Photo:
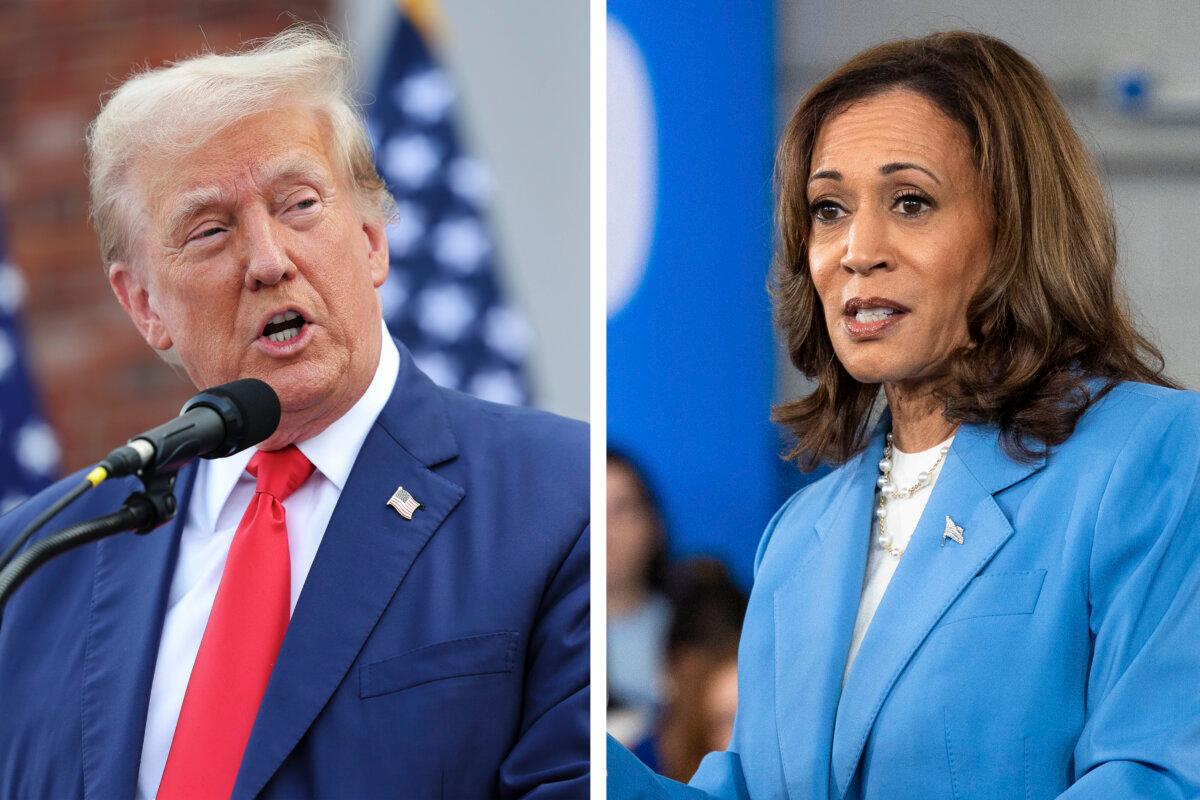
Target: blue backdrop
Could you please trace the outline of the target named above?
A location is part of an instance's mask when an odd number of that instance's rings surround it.
[[[777,456],[782,446],[768,418],[773,395],[774,357],[766,283],[771,252],[771,169],[773,145],[773,9],[771,3],[696,2],[685,4],[608,0],[608,15],[625,28],[644,61],[653,99],[657,158],[653,228],[644,274],[626,303],[608,321],[608,426],[610,442],[629,452],[646,468],[663,504],[674,555],[713,554],[724,558],[741,582],[748,586],[755,543],[786,490]]]

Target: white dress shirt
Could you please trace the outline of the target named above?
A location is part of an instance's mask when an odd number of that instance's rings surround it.
[[[235,531],[255,492],[255,480],[245,469],[257,448],[252,448],[222,459],[200,461],[183,530],[153,677],[140,764],[137,795],[139,799],[156,797],[184,696]],[[399,351],[384,328],[380,358],[375,375],[365,393],[348,412],[316,436],[296,445],[315,467],[314,474],[285,501],[291,570],[290,612],[294,610],[330,518],[366,436],[391,395],[399,371]]]
[[[843,675],[843,686],[872,620],[902,557],[893,557],[877,543],[878,523],[873,516],[870,534],[869,554],[863,588],[848,656]],[[887,531],[898,547],[906,549],[941,472],[940,465],[934,473],[929,487],[907,498],[889,498],[887,505]],[[939,449],[951,445],[954,435],[928,450],[914,453],[905,453],[893,446],[891,480],[894,485],[906,488],[916,483],[918,474],[929,469],[937,460]]]

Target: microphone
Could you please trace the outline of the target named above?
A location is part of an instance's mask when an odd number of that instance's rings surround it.
[[[0,611],[4,599],[27,574],[50,557],[80,544],[130,528],[145,533],[175,514],[175,501],[171,492],[176,470],[197,457],[215,458],[230,455],[267,439],[277,428],[282,414],[278,397],[270,386],[259,379],[242,379],[205,390],[185,403],[178,417],[131,439],[127,445],[112,450],[82,481],[33,520],[0,557]],[[131,495],[118,513],[77,525],[38,543],[23,554],[17,555],[26,542],[49,520],[84,493],[110,477],[126,476],[139,471],[147,492]]]
[[[107,470],[107,477],[117,477],[139,472],[175,471],[196,457],[215,458],[227,456],[263,441],[275,431],[280,421],[281,410],[278,396],[267,383],[252,377],[210,388],[194,396],[184,404],[178,417],[132,438],[127,444],[110,452],[97,466]]]

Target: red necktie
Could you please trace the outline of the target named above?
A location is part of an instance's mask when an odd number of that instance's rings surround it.
[[[282,502],[313,473],[314,467],[294,445],[279,450],[255,453],[246,470],[256,477],[256,492],[236,530],[186,691],[158,793],[158,798],[230,798],[243,754],[289,621],[290,563],[285,514]]]

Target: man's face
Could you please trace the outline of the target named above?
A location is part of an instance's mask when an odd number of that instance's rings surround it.
[[[375,290],[386,279],[388,260],[383,226],[361,210],[332,152],[326,128],[311,111],[277,109],[244,119],[176,162],[148,159],[137,165],[136,180],[146,193],[148,211],[134,264],[114,263],[109,279],[119,299],[151,346],[161,350],[174,347],[191,381],[200,389],[247,376],[263,379],[279,393],[284,415],[280,433],[290,426],[314,434],[349,409],[369,384],[378,360],[381,333],[380,310]]]

